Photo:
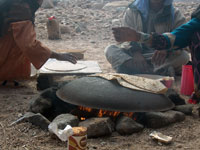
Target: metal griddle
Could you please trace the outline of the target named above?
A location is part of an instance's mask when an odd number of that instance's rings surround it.
[[[140,112],[161,111],[165,111],[173,108],[175,106],[174,105],[170,99],[164,95],[160,95],[141,91],[132,90],[121,86],[115,81],[109,81],[99,77],[82,77],[84,78],[77,79],[65,85],[58,90],[56,94],[62,100],[68,103],[74,104],[75,105],[87,107],[112,111],[131,112]]]

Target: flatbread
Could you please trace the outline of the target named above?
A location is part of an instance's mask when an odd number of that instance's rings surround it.
[[[64,61],[50,60],[52,61],[48,61],[44,66],[45,69],[53,71],[63,72],[67,72],[72,71],[81,70],[87,67],[87,66],[79,62],[76,63],[78,64],[73,64],[69,62],[65,61]]]
[[[143,77],[136,76],[132,75],[123,74],[115,73],[107,73],[105,74],[101,74],[89,75],[94,77],[96,77],[94,76],[105,78],[103,79],[112,80],[117,80],[119,84],[125,87],[135,90],[143,91],[153,93],[160,94],[164,94],[168,90],[159,80],[155,80]]]

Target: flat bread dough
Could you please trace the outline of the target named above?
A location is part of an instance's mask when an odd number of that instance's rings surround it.
[[[71,62],[63,61],[51,60],[47,62],[44,66],[45,69],[53,71],[64,72],[74,71],[81,70],[87,67],[86,65],[79,62],[78,62],[75,64],[69,63]]]

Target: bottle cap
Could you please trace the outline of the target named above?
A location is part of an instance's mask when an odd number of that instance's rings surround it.
[[[55,16],[52,16],[47,19],[51,20],[56,19]]]

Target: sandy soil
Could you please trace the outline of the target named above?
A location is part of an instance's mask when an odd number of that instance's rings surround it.
[[[43,18],[39,19],[40,16],[51,15],[60,10],[55,8],[52,10],[39,10],[36,20],[36,27],[38,38],[46,45],[53,50],[74,49],[80,49],[87,50],[85,57],[86,60],[97,60],[103,72],[114,72],[104,57],[104,50],[107,45],[114,43],[110,29],[112,26],[112,20],[121,17],[122,13],[120,12],[116,13],[112,11],[104,11],[96,9],[81,7],[77,10],[70,3],[67,9],[60,9],[65,11],[66,18],[68,25],[71,30],[70,34],[62,35],[62,40],[54,41],[47,40],[47,34],[44,21],[43,24],[41,20],[46,20]],[[24,114],[28,109],[29,104],[31,100],[38,92],[36,89],[36,82],[33,78],[33,80],[21,82],[20,86],[16,88],[11,85],[4,87],[0,87],[0,150],[47,150],[51,149],[56,150],[63,150],[67,149],[67,143],[61,142],[57,138],[50,136],[50,134],[28,123],[22,123],[11,127],[10,124]],[[112,136],[95,139],[88,139],[88,149],[91,150],[174,150],[178,149],[182,150],[196,150],[200,149],[200,142],[199,136],[200,132],[199,119],[195,110],[194,116],[188,116],[184,122],[174,124],[164,128],[156,130],[173,137],[173,143],[169,145],[163,145],[156,143],[149,138],[149,134],[155,130],[149,129],[145,129],[143,132],[129,136],[121,136],[114,132]],[[84,22],[86,25],[88,30],[84,30],[78,34],[75,30],[75,26],[70,24],[73,22],[75,23],[80,22]],[[191,6],[192,8],[186,12],[184,10],[183,13],[190,13],[193,8],[190,2],[181,6],[182,10]],[[85,6],[85,1],[79,0],[76,5]],[[179,90],[180,82],[180,77],[175,86],[177,90]],[[62,19],[63,18],[58,15],[58,18]]]

